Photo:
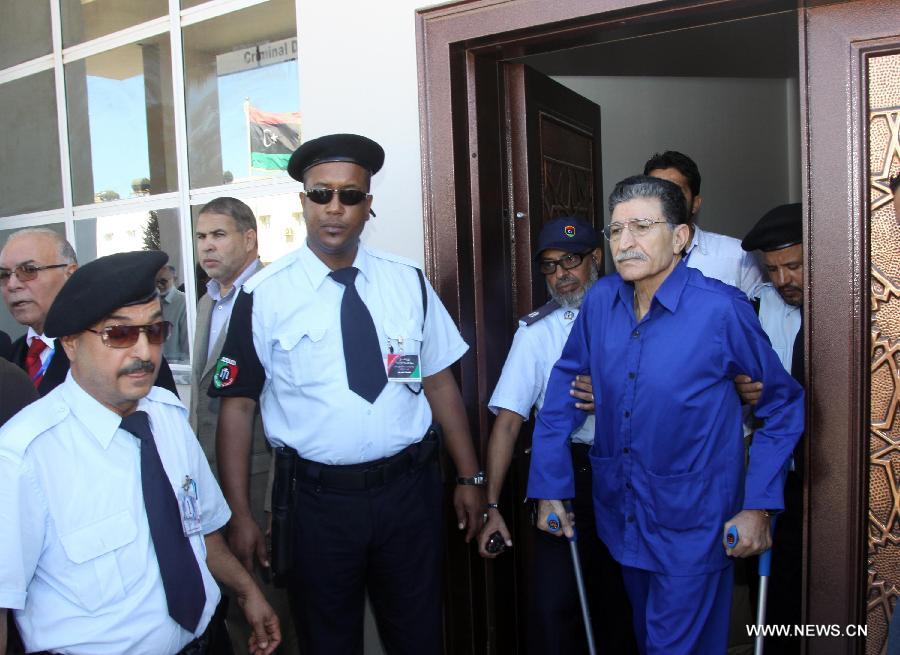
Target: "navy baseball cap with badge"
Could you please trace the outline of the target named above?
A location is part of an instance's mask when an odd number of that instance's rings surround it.
[[[537,247],[533,256],[535,261],[539,260],[542,252],[548,249],[556,249],[571,253],[583,253],[596,248],[601,244],[597,233],[593,226],[584,219],[579,217],[559,217],[546,222],[540,232],[537,242]]]
[[[80,267],[71,275],[57,295],[49,310],[45,324],[45,334],[49,337],[59,337],[77,334],[89,328],[122,307],[146,303],[158,295],[155,280],[156,273],[168,260],[168,255],[164,252],[152,250],[119,253],[99,258]],[[116,345],[118,334],[103,341],[112,347],[122,347]],[[163,328],[163,340],[168,328]]]

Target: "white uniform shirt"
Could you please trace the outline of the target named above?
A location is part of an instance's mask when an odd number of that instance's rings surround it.
[[[305,245],[263,269],[244,285],[244,290],[253,294],[252,325],[254,347],[266,377],[260,397],[261,412],[267,437],[274,446],[293,446],[301,457],[325,464],[356,464],[387,457],[422,439],[433,418],[424,393],[415,394],[403,383],[389,381],[373,405],[348,389],[340,320],[344,287],[329,277],[330,269]],[[423,319],[422,291],[414,263],[361,245],[353,265],[360,270],[354,284],[372,316],[383,356],[391,349],[396,353],[419,354],[422,377],[434,375],[457,361],[469,349],[431,285],[426,280],[427,316]]]
[[[547,316],[529,325],[520,323],[496,387],[488,405],[490,410],[496,414],[502,408],[519,414],[527,422],[533,406],[539,411],[543,404],[546,388],[552,368],[559,358],[579,310],[560,307]],[[585,411],[586,421],[571,436],[571,442],[592,444],[594,439],[594,415]]]
[[[0,607],[12,608],[27,650],[97,655],[163,655],[175,653],[205,629],[220,599],[219,590],[207,567],[205,543],[202,533],[189,538],[203,577],[207,602],[195,634],[187,632],[169,616],[142,495],[139,439],[118,427],[122,418],[88,395],[69,374],[63,384],[19,413],[0,430],[0,524],[5,528],[0,544]],[[185,407],[168,391],[154,386],[137,408],[148,413],[160,457],[177,494],[187,475],[196,482],[203,533],[210,533],[224,526],[231,514],[198,443],[188,424]]]
[[[741,289],[749,298],[756,298],[765,281],[761,270],[753,254],[743,251],[740,240],[724,235],[705,231],[695,225],[693,238],[685,256],[687,266],[697,269],[708,277],[714,278]]]
[[[802,308],[786,303],[773,285],[767,284],[760,289],[759,300],[760,298],[759,318],[763,329],[769,338],[772,346],[786,370],[790,373],[792,367],[793,349],[796,337],[800,329],[801,323]]]

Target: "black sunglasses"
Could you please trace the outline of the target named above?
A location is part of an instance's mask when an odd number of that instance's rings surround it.
[[[155,345],[160,345],[168,338],[172,325],[169,321],[162,321],[147,325],[112,325],[97,331],[87,327],[87,331],[100,335],[102,341],[105,346],[113,348],[127,348],[132,346],[137,342],[141,332],[145,333],[150,344]]]
[[[313,202],[317,204],[324,205],[330,203],[335,193],[337,193],[341,204],[347,206],[354,206],[364,201],[370,195],[364,191],[353,189],[314,188],[303,192]]]
[[[320,205],[325,205],[330,203],[335,193],[337,192],[339,201],[343,206],[353,206],[360,203],[371,195],[361,190],[350,189],[314,188],[303,192],[309,200]],[[373,216],[377,215],[370,208],[369,213]]]
[[[571,270],[579,266],[583,261],[593,251],[587,251],[583,253],[569,253],[560,258],[555,260],[547,259],[543,259],[539,261],[539,269],[542,274],[549,275],[555,272],[559,264],[564,270]]]
[[[22,264],[17,266],[13,269],[0,269],[0,286],[6,286],[10,279],[13,273],[15,273],[20,282],[24,282],[31,281],[37,278],[39,272],[45,270],[65,267],[71,265],[66,263],[58,264],[39,266],[31,264]]]

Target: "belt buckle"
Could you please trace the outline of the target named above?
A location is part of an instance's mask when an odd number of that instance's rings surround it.
[[[384,485],[385,480],[384,475],[384,466],[379,466],[364,470],[364,488],[369,489]]]

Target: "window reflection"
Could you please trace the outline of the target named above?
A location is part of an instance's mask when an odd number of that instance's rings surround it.
[[[10,67],[51,53],[51,27],[50,6],[48,2],[34,2],[34,0],[3,0],[0,8],[0,69]]]
[[[80,264],[114,253],[147,249],[162,250],[169,255],[169,263],[175,270],[161,270],[157,276],[158,287],[163,298],[163,309],[165,320],[172,322],[174,327],[172,335],[164,346],[164,354],[171,363],[187,363],[189,359],[187,343],[189,339],[186,317],[186,305],[184,293],[184,265],[180,244],[179,211],[173,209],[139,210],[112,215],[77,220],[75,224],[75,246]],[[164,289],[160,284],[165,278]]]
[[[60,0],[62,26],[63,46],[67,47],[108,34],[166,15],[168,10],[168,0]]]
[[[162,35],[108,51],[65,65],[70,150],[71,154],[73,198],[76,206],[108,200],[175,191],[177,186],[170,45],[168,35]]]
[[[53,70],[48,70],[0,85],[0,187],[0,216],[62,208],[62,197],[59,140]]]
[[[296,52],[295,0],[271,0],[265,3],[187,27],[183,31],[190,186],[194,188],[283,174],[288,154],[299,144],[300,132],[299,99]]]

